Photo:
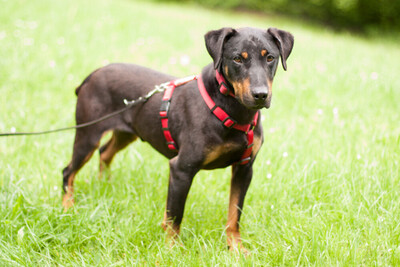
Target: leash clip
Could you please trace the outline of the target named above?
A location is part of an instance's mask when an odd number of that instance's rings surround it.
[[[147,93],[147,95],[139,97],[139,98],[133,100],[129,100],[125,99],[123,101],[126,106],[133,105],[134,103],[143,101],[145,102],[155,94],[158,93],[162,92],[166,90],[170,83],[169,82],[158,85],[156,85],[154,89]]]
[[[170,84],[170,82],[165,82],[167,83],[163,83],[159,85],[156,85],[154,89],[148,93],[145,97],[149,98],[150,97],[156,93],[162,92],[166,90]]]

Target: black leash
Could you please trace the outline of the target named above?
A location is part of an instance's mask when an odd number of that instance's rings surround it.
[[[24,136],[39,135],[52,133],[69,130],[73,129],[77,129],[87,127],[108,119],[122,113],[127,110],[141,103],[145,103],[155,94],[161,92],[165,90],[168,83],[158,85],[151,91],[146,95],[130,101],[124,99],[125,107],[121,109],[111,113],[92,121],[85,123],[80,124],[73,126],[55,129],[53,130],[49,130],[33,132],[16,132],[0,133],[0,137],[15,136]]]

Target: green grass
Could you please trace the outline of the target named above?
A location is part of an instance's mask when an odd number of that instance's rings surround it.
[[[256,162],[253,180],[247,196],[242,218],[242,233],[245,245],[252,253],[247,259],[227,252],[224,231],[227,214],[230,169],[199,173],[196,177],[187,202],[181,238],[183,246],[170,249],[165,244],[165,236],[160,226],[166,199],[168,168],[167,161],[144,143],[138,142],[118,154],[112,166],[112,179],[97,180],[98,154],[78,174],[76,181],[76,209],[63,214],[61,204],[61,171],[70,159],[74,135],[73,131],[44,136],[0,138],[0,266],[7,266],[95,266],[139,265],[158,266],[252,266],[334,265],[393,266],[400,265],[400,151],[400,85],[399,72],[400,50],[395,42],[387,37],[365,38],[346,33],[334,33],[322,27],[279,17],[208,10],[197,6],[168,5],[119,0],[49,1],[0,0],[0,94],[0,132],[50,129],[74,124],[75,95],[74,89],[90,71],[109,62],[133,62],[179,76],[196,74],[211,60],[204,46],[203,33],[224,26],[277,27],[291,31],[295,36],[294,50],[288,61],[288,73],[279,68],[274,84],[274,94],[271,109],[262,111],[266,141]],[[189,65],[181,64],[182,57],[190,58]]]

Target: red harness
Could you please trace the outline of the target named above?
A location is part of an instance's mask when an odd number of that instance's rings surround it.
[[[246,133],[247,141],[247,146],[238,164],[247,164],[251,159],[254,134],[253,130],[257,123],[259,112],[256,113],[251,124],[239,124],[228,115],[222,108],[218,107],[209,95],[203,83],[201,75],[193,76],[169,82],[166,86],[160,110],[160,114],[163,132],[169,149],[174,151],[178,151],[177,145],[173,139],[168,127],[168,112],[171,100],[172,94],[175,88],[196,79],[198,83],[199,90],[205,102],[212,112],[222,123],[226,127],[235,129]],[[225,95],[234,96],[233,92],[229,91],[224,78],[217,70],[216,72],[216,77],[219,84],[219,90]]]

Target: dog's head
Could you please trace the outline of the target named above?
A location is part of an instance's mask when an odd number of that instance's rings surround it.
[[[252,109],[260,109],[264,107],[269,108],[271,103],[272,91],[272,84],[280,57],[284,69],[287,69],[286,61],[292,50],[294,42],[293,36],[288,32],[273,28],[269,28],[268,30],[252,28],[242,28],[238,29],[228,28],[223,28],[218,30],[208,32],[205,36],[206,47],[214,62],[214,68],[220,72],[230,84],[234,91],[235,97],[246,107]]]

